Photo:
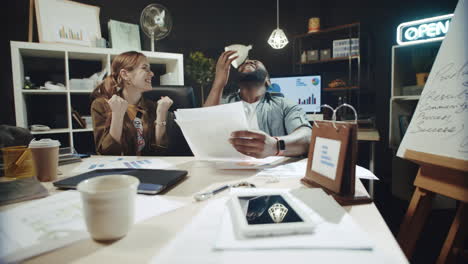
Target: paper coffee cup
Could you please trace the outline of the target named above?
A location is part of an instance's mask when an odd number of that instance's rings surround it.
[[[34,139],[30,142],[29,147],[31,150],[34,162],[34,166],[36,171],[37,177],[38,180],[43,182],[48,181],[52,181],[57,179],[58,158],[60,142],[58,140],[46,139],[36,140]]]
[[[93,239],[100,241],[115,240],[124,237],[128,232],[134,222],[135,208],[135,202],[139,181],[136,177],[125,175],[108,175],[106,176],[100,176],[83,181],[78,184],[77,189],[81,194],[86,225],[88,231]]]

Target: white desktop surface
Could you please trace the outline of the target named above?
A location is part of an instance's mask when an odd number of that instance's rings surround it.
[[[221,185],[226,182],[241,181],[256,174],[256,170],[217,170],[210,163],[196,160],[192,157],[161,157],[166,161],[173,163],[175,169],[188,170],[188,177],[163,195],[179,200],[191,202],[189,205],[163,215],[154,217],[133,226],[128,235],[122,239],[109,244],[102,244],[89,239],[80,241],[63,248],[28,259],[25,263],[147,263],[186,225],[207,202],[195,202],[192,197],[194,193]],[[349,206],[344,207],[358,225],[365,230],[376,243],[376,248],[382,256],[382,263],[409,263],[376,207],[372,204]],[[297,179],[284,179],[276,183],[266,183],[264,179],[258,178],[249,181],[260,187],[269,188],[295,188],[302,185]],[[317,255],[329,254],[332,260],[342,254],[349,257],[348,263],[359,263],[358,259],[360,252],[348,252],[329,250],[318,250]],[[58,179],[73,176],[69,174],[77,164],[62,165],[59,169],[62,173]],[[57,192],[51,183],[44,183],[51,193]],[[367,191],[359,180],[356,188],[362,191]],[[250,263],[248,259],[244,260],[239,259],[239,263]],[[227,190],[216,195],[219,196],[226,195]],[[17,203],[3,208],[17,206]],[[294,264],[294,258],[289,262]],[[312,258],[311,262],[317,263]]]

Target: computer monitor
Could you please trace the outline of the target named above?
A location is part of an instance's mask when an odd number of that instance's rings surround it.
[[[303,76],[298,76],[278,77],[270,78],[272,84],[269,90],[270,92],[283,94],[285,98],[301,106],[306,113],[321,112],[320,104],[321,106],[321,76],[317,75],[301,75]]]

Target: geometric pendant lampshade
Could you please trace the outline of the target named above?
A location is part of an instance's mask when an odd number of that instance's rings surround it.
[[[281,49],[285,47],[288,43],[288,40],[283,30],[279,28],[279,0],[277,0],[277,28],[273,31],[268,40],[268,44],[275,49]]]

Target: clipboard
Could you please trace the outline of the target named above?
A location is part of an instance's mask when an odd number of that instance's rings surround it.
[[[334,109],[326,104],[322,106],[329,108],[333,111],[333,116],[331,121],[314,121],[313,131],[309,151],[305,177],[301,179],[301,182],[308,186],[315,187],[320,187],[333,196],[337,202],[343,205],[370,203],[372,200],[368,195],[355,192],[355,170],[357,159],[357,112],[350,104],[344,104]],[[354,111],[355,117],[355,122],[340,121],[336,121],[336,111],[343,107],[349,107]]]

